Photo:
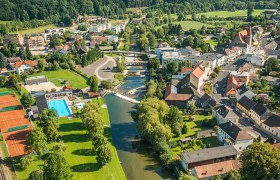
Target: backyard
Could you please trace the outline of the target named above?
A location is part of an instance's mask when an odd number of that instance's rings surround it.
[[[62,70],[52,71],[43,71],[38,73],[34,73],[28,77],[41,76],[43,75],[46,76],[48,80],[52,82],[57,86],[63,86],[63,81],[68,81],[68,84],[72,86],[74,88],[78,88],[82,89],[86,87],[87,87],[86,80],[78,74],[69,70],[64,70],[60,69]]]
[[[59,133],[62,140],[67,147],[67,149],[64,154],[66,159],[70,165],[72,170],[73,175],[73,179],[83,179],[87,180],[96,179],[102,179],[119,180],[126,179],[118,158],[116,150],[112,143],[111,135],[109,125],[109,117],[106,108],[102,108],[102,117],[104,121],[105,131],[105,135],[108,139],[110,148],[112,153],[112,161],[106,165],[102,167],[97,163],[96,157],[92,155],[92,143],[90,139],[86,135],[86,131],[82,123],[81,119],[74,119],[70,120],[67,118],[60,118],[59,123]],[[22,179],[26,179],[31,171],[42,168],[43,162],[44,161],[36,159],[38,160],[33,161],[31,166],[24,170],[20,169],[19,165],[19,161],[15,161],[18,176]],[[103,99],[96,100],[101,104],[104,103]],[[48,146],[50,150],[54,144],[49,144]],[[47,157],[43,156],[42,158],[43,160]]]

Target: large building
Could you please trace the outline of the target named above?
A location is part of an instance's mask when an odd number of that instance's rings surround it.
[[[182,152],[181,157],[181,164],[184,170],[187,171],[197,166],[206,165],[228,160],[233,160],[237,159],[238,154],[239,154],[237,150],[231,145],[227,146],[223,146],[211,148],[208,148],[200,150],[189,152],[186,151]]]
[[[240,152],[244,150],[248,146],[253,143],[254,137],[253,137],[244,130],[240,128],[235,124],[229,121],[229,122],[221,124],[218,125],[218,137],[219,141],[225,145],[233,145],[236,150]]]

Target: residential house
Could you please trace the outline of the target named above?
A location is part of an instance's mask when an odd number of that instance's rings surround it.
[[[12,42],[19,46],[22,45],[23,45],[24,41],[24,39],[22,35],[18,34],[5,34],[3,38],[3,45],[6,45],[10,42]]]
[[[108,36],[108,42],[112,43],[115,42],[115,43],[118,42],[118,36],[116,35],[112,35],[114,36]]]
[[[273,41],[270,42],[264,46],[264,49],[276,50],[278,46],[277,42],[273,40]]]
[[[211,71],[213,71],[215,67],[219,66],[223,66],[225,64],[226,60],[225,56],[223,54],[215,53],[205,53],[195,59],[198,61],[204,61],[209,63],[209,67]]]
[[[259,125],[271,115],[271,114],[266,107],[261,104],[257,103],[251,110],[250,117]]]
[[[225,60],[228,61],[235,61],[233,60],[242,54],[242,49],[239,47],[231,47],[233,48],[228,48],[224,50],[225,56],[226,54]]]
[[[247,61],[251,62],[253,65],[259,66],[263,66],[265,64],[266,58],[264,55],[254,54],[248,54],[247,57]]]
[[[96,36],[91,38],[93,39],[90,41],[90,47],[95,47],[96,44],[100,45],[101,44],[108,41],[108,37],[106,36]]]
[[[256,78],[258,73],[257,72],[256,68],[250,63],[246,62],[248,63],[245,63],[238,68],[237,72],[247,72],[249,73],[249,77],[252,78]]]
[[[235,124],[229,121],[229,122],[221,124],[218,124],[218,137],[219,141],[225,145],[233,145],[233,146],[238,152],[242,152],[248,146],[253,143],[254,137],[247,133],[246,130],[240,128]]]
[[[182,75],[183,76],[191,74],[193,72],[193,68],[189,67],[182,67],[180,73],[179,71],[178,75]]]
[[[229,96],[235,96],[239,87],[243,85],[247,85],[250,79],[249,77],[249,73],[248,72],[244,72],[232,71],[229,76],[227,82],[226,95]]]
[[[163,48],[170,47],[170,45],[166,42],[162,42],[158,44],[157,48]]]
[[[249,97],[247,98],[251,99],[257,94],[255,94],[246,87],[244,83],[243,85],[239,86],[236,90],[236,100],[238,101],[244,96]]]
[[[44,45],[44,40],[43,36],[38,35],[28,36],[26,35],[24,39],[24,45],[27,46],[27,45],[32,48],[39,47],[45,46]]]
[[[270,58],[275,58],[280,59],[280,50],[277,50],[265,49],[265,52],[269,59]]]
[[[168,105],[172,105],[185,107],[186,106],[188,101],[192,99],[193,95],[194,94],[178,94],[177,88],[173,85],[170,85],[166,87],[165,94],[165,101],[166,101]]]
[[[280,85],[280,78],[269,76],[265,76],[261,78],[267,80],[269,85],[274,86]]]
[[[261,122],[261,127],[268,132],[274,135],[279,138],[280,138],[280,116],[275,114],[273,114],[262,123]]]
[[[23,72],[32,70],[37,67],[38,61],[36,60],[27,60],[23,61],[14,63],[16,64],[11,64],[10,66],[15,72],[16,70],[16,73],[20,75]]]
[[[208,65],[204,65],[200,64],[202,65],[197,66],[190,75],[190,82],[191,86],[195,89],[200,93],[203,85],[207,79],[208,77],[209,72],[210,74],[210,68],[208,68]]]
[[[210,148],[203,149],[190,152],[184,151],[181,155],[181,164],[183,168],[186,172],[190,169],[191,169],[197,166],[205,165],[230,160],[236,160],[239,153],[238,152],[232,145],[228,145],[230,146],[222,146]]]
[[[239,86],[239,85],[234,76],[229,76],[227,80],[226,95],[228,96],[232,96],[236,95],[236,90]]]
[[[176,50],[176,48],[172,47],[163,47],[161,48],[155,48],[155,51],[154,51],[158,58],[161,59],[161,57],[164,51],[165,52],[175,52]]]
[[[209,180],[216,179],[217,176],[221,176],[223,178],[227,175],[232,171],[238,171],[242,166],[241,162],[238,160],[227,160],[229,161],[224,161],[206,165],[198,166],[192,169],[192,175],[198,179],[199,180]]]
[[[39,84],[48,82],[48,79],[44,76],[38,76],[34,77],[31,77],[26,79],[25,81],[26,85],[28,85]]]
[[[227,106],[222,105],[220,106],[214,107],[212,110],[212,114],[213,118],[216,118],[217,120],[217,124],[221,124],[225,123],[230,122],[237,124],[239,123],[239,117],[231,108]]]
[[[254,101],[245,96],[244,96],[238,101],[237,102],[237,108],[241,110],[243,112],[249,116],[250,116],[251,112],[251,109],[257,104]]]
[[[205,93],[201,96],[200,100],[200,104],[202,108],[205,108],[209,106],[209,103],[212,98],[211,97],[211,96],[206,93]]]
[[[260,94],[257,95],[259,102],[261,102],[262,104],[266,104],[266,106],[269,102],[269,95],[264,93]]]
[[[183,55],[181,54],[177,51],[170,51],[166,52],[163,52],[161,56],[162,64],[162,66],[164,66],[171,62],[175,62],[186,61],[188,57],[187,55]]]
[[[11,58],[6,58],[6,62],[9,64],[13,64],[17,62],[21,62],[22,61],[21,57],[9,57]]]

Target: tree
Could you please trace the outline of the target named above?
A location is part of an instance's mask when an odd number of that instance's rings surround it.
[[[39,70],[39,71],[43,71],[45,69],[45,65],[43,61],[41,60],[38,61],[38,66],[37,66]]]
[[[20,160],[20,164],[22,169],[26,169],[31,165],[32,161],[32,157],[29,155],[25,155],[27,156],[23,156]]]
[[[90,91],[97,92],[98,92],[98,80],[97,76],[93,75],[95,76],[90,76],[88,80],[88,82],[87,82],[90,87]]]
[[[142,49],[142,51],[146,49],[146,48],[149,44],[149,40],[143,33],[139,39],[140,40],[137,40],[138,47],[139,47],[141,51]]]
[[[0,52],[0,68],[4,68],[8,65],[6,59],[4,55]]]
[[[152,48],[154,48],[157,42],[155,35],[150,32],[150,33],[147,34],[147,37],[149,41],[149,46]]]
[[[96,158],[97,160],[102,166],[110,162],[112,158],[112,154],[110,149],[106,146],[100,146],[102,147],[98,148],[97,154],[97,158]]]
[[[25,51],[26,51],[25,55],[26,53],[26,57],[28,60],[32,60],[33,58],[33,56],[30,50],[29,44],[27,43]]]
[[[21,45],[19,50],[17,54],[17,56],[21,57],[21,59],[26,60],[27,58],[26,56],[26,52],[23,46]]]
[[[29,175],[28,180],[43,180],[43,174],[42,170],[38,170],[31,172]]]
[[[17,84],[19,80],[16,74],[11,74],[8,76],[7,85],[14,87],[17,87]]]
[[[71,179],[72,176],[70,166],[64,157],[61,153],[51,153],[47,159],[44,164],[43,173],[43,178],[47,180],[66,180]]]
[[[194,43],[194,38],[190,35],[188,36],[186,36],[188,37],[184,39],[181,45],[182,45],[182,47],[192,46],[190,47],[192,47]]]
[[[23,106],[25,107],[29,107],[35,103],[35,100],[29,92],[25,92],[25,94],[24,92],[20,100]]]
[[[69,27],[73,25],[73,22],[70,16],[67,15],[67,17],[66,15],[63,19],[64,26],[69,26]]]
[[[211,78],[213,79],[217,77],[217,76],[216,72],[212,72],[210,75]]]
[[[265,143],[255,142],[254,143],[247,147],[242,153],[240,157],[240,159],[242,162],[242,168],[240,169],[240,173],[243,179],[279,179],[280,175],[280,165],[279,161],[280,157],[280,150],[276,149],[269,144]]]
[[[113,86],[112,82],[108,80],[105,80],[101,82],[101,86],[106,89],[111,89]]]
[[[53,146],[53,151],[57,153],[63,153],[67,150],[67,146],[62,142],[64,141],[60,141],[60,142]]]
[[[171,129],[172,133],[173,133],[177,136],[181,135],[181,131],[183,124],[182,110],[181,112],[178,108],[179,107],[174,106],[170,108],[168,114],[167,114],[165,119],[165,123],[169,125]]]
[[[44,133],[45,133],[48,142],[52,142],[56,141],[59,135],[58,132],[57,127],[58,129],[58,115],[55,109],[50,109],[52,110],[46,109],[44,109],[41,114],[40,117],[40,119],[38,124],[41,128],[42,127]]]
[[[218,66],[214,68],[214,72],[217,74],[219,74],[221,70],[221,67]]]
[[[37,129],[30,130],[32,131],[28,134],[26,143],[25,150],[28,153],[36,153],[40,156],[44,154],[47,147],[47,139],[45,135],[40,127],[35,128]]]
[[[251,1],[253,0],[248,0],[247,7],[247,19],[249,22],[253,20],[253,14],[252,16],[254,9],[254,2]]]
[[[151,68],[155,70],[157,70],[160,66],[160,60],[157,58],[151,58],[150,60],[149,58],[148,67],[150,70]]]
[[[192,113],[192,115],[196,113],[197,108],[194,103],[190,102],[189,105],[189,109],[191,115]]]
[[[6,83],[7,79],[6,76],[0,76],[0,87],[4,87]]]
[[[106,146],[107,142],[107,141],[103,134],[98,134],[94,136],[93,139],[92,146],[93,144],[93,151],[97,153],[99,148],[103,146]]]
[[[125,64],[126,60],[125,56],[122,56],[121,59],[120,58],[117,62],[117,68],[119,72],[124,72],[122,71],[126,70],[126,62]]]
[[[43,130],[47,138],[47,141],[50,142],[54,142],[58,139],[59,135],[58,128],[57,130],[57,125],[52,121],[47,121],[46,127],[45,125],[43,128]]]
[[[240,172],[235,170],[233,171],[231,171],[227,176],[226,175],[224,179],[227,180],[240,180],[241,179]]]

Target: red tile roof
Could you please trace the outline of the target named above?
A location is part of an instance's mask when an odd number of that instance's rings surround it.
[[[37,60],[24,60],[26,61],[17,62],[15,63],[15,67],[18,68],[24,64],[26,64],[33,67],[37,66],[38,62]]]
[[[273,144],[272,146],[280,150],[280,143],[276,143],[278,144]]]
[[[197,67],[196,67],[192,73],[195,77],[199,78],[204,74],[204,70],[199,66]]]
[[[219,175],[221,175],[226,174],[234,170],[239,170],[242,166],[241,162],[238,160],[230,160],[226,161],[210,164],[199,166],[198,166],[194,168],[196,172],[198,178],[201,179],[213,177]]]
[[[190,72],[190,73],[194,70],[192,68],[188,67],[182,67],[181,69],[181,73],[185,73]]]

